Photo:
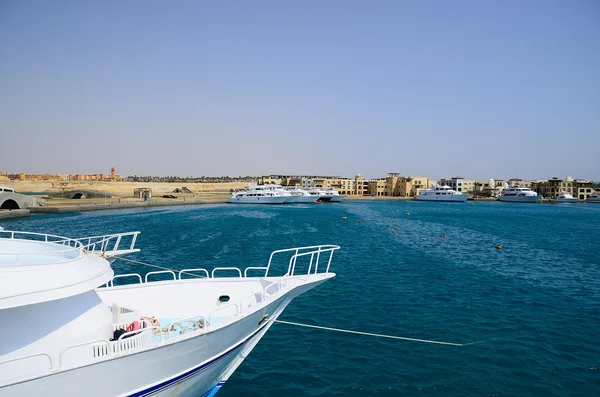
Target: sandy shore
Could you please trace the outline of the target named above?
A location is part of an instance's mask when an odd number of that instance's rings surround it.
[[[50,193],[80,189],[83,190],[91,190],[109,193],[118,198],[124,198],[133,197],[134,189],[139,188],[151,188],[154,196],[161,196],[167,194],[171,194],[177,188],[186,187],[194,192],[206,193],[215,192],[228,193],[230,190],[249,186],[247,182],[211,183],[171,183],[167,182],[161,183],[147,182],[85,182],[81,181],[71,182],[43,181],[0,181],[0,186],[12,187],[16,192],[23,193]]]

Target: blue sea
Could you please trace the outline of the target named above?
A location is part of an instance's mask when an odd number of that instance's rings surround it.
[[[7,229],[52,233],[73,237],[139,230],[138,246],[143,251],[130,258],[176,269],[225,266],[265,266],[271,250],[318,244],[338,244],[343,248],[334,254],[331,269],[338,277],[295,299],[279,319],[318,325],[414,338],[470,344],[460,347],[377,338],[275,324],[217,395],[222,396],[474,396],[599,396],[600,388],[600,205],[546,205],[487,202],[445,204],[439,203],[368,201],[321,205],[259,206],[211,205],[92,212],[79,214],[45,215],[0,222]],[[117,261],[114,266],[117,273],[147,272],[153,269]]]

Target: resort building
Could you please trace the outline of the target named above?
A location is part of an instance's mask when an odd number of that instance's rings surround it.
[[[508,187],[508,184],[501,179],[490,179],[488,180],[478,180],[474,181],[474,193],[479,196],[495,197],[501,194],[502,190]]]
[[[458,192],[462,192],[469,193],[475,192],[475,186],[476,180],[467,180],[459,176],[443,179],[440,180],[440,185],[446,185]]]
[[[554,177],[549,180],[544,180],[533,182],[531,188],[539,194],[546,198],[556,199],[559,194],[563,192],[571,194],[572,196],[581,200],[586,200],[594,191],[592,181],[579,179],[575,180],[569,176],[563,180],[557,177]]]
[[[573,191],[572,195],[580,200],[587,200],[591,194],[595,192],[593,188],[593,182],[590,180],[576,179],[574,182]]]

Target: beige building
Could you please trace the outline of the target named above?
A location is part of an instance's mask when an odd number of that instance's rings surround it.
[[[459,176],[449,178],[441,179],[440,181],[440,185],[447,185],[452,189],[458,192],[465,193],[470,193],[475,192],[475,188],[476,182],[475,180],[469,180]]]
[[[593,183],[591,180],[575,179],[573,185],[573,191],[572,195],[577,198],[581,200],[586,200],[591,194],[595,192],[593,188]]]
[[[369,194],[375,197],[386,196],[388,196],[387,192],[388,194],[387,178],[382,178],[378,179],[370,180],[368,186],[368,194]]]
[[[543,180],[532,183],[531,188],[539,194],[540,194],[545,198],[556,199],[559,194],[563,192],[571,194],[572,196],[581,200],[586,200],[594,191],[592,181],[579,179],[574,181],[572,177],[562,178],[554,177],[549,180]]]

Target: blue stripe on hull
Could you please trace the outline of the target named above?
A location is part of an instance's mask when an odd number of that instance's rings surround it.
[[[182,374],[167,380],[144,390],[128,395],[128,397],[146,397],[168,388],[193,376],[224,358],[228,356],[242,347],[262,330],[266,324],[263,325],[263,326],[254,332],[244,340],[240,342],[229,350],[217,357],[204,364],[202,364],[189,370]],[[220,381],[206,396],[213,396],[224,383],[224,381]]]

